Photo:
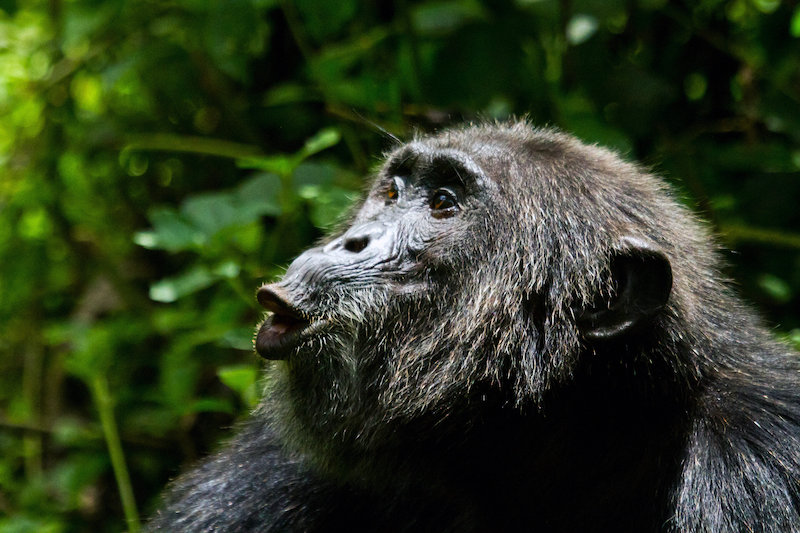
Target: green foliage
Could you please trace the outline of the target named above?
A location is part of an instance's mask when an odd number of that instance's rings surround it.
[[[251,353],[253,327],[261,317],[253,292],[261,282],[274,278],[293,256],[337,223],[357,197],[377,155],[399,137],[460,121],[527,115],[536,123],[556,125],[629,154],[674,180],[686,200],[711,220],[730,253],[731,272],[745,296],[760,306],[787,340],[800,347],[800,104],[800,7],[773,0],[708,0],[682,5],[663,1],[441,0],[387,2],[238,0],[156,2],[127,0],[52,2],[0,1],[0,532],[135,530],[139,519],[150,511],[163,484],[182,465],[207,453],[224,428],[256,405],[262,387],[259,360]]]

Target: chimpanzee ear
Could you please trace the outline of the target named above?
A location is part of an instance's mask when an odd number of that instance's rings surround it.
[[[627,334],[658,313],[666,304],[672,288],[672,270],[667,257],[659,250],[642,240],[632,237],[623,237],[620,249],[612,258],[610,266],[614,289],[610,295],[605,295],[597,301],[593,307],[586,310],[580,318],[579,325],[585,338],[596,340],[613,339]]]

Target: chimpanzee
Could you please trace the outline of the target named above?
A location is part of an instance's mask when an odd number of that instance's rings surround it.
[[[707,228],[682,206],[665,183],[607,150],[583,144],[567,134],[516,122],[467,126],[416,139],[391,151],[347,228],[296,258],[279,282],[260,287],[256,298],[270,312],[256,333],[255,349],[271,362],[265,400],[226,448],[175,482],[148,528],[167,531],[300,531],[773,532],[800,531],[800,365],[797,354],[773,338],[753,312],[739,300],[719,271],[719,258]]]

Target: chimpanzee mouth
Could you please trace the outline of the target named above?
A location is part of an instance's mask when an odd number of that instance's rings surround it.
[[[255,339],[255,349],[263,358],[275,360],[287,359],[292,351],[299,343],[303,337],[320,328],[324,321],[313,316],[289,302],[280,288],[273,285],[261,286],[257,294],[258,301],[265,308],[273,313],[260,326]]]

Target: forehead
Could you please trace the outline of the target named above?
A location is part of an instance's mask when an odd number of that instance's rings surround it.
[[[455,147],[447,146],[436,147],[425,141],[415,141],[405,145],[390,155],[384,167],[388,173],[404,173],[434,171],[441,169],[450,169],[460,174],[470,174],[480,177],[485,177],[485,173],[479,162],[470,151]]]
[[[516,157],[515,150],[508,144],[488,137],[462,135],[461,132],[447,132],[439,136],[423,138],[412,141],[398,148],[389,154],[382,170],[383,175],[409,175],[422,176],[431,175],[450,176],[466,185],[477,185],[490,186],[495,182],[501,181],[507,167]]]
[[[584,144],[572,137],[556,130],[545,128],[533,128],[523,122],[507,125],[485,125],[445,131],[437,135],[419,138],[399,148],[390,154],[385,168],[386,172],[400,171],[413,172],[454,169],[477,177],[486,184],[496,184],[503,188],[527,187],[540,182],[552,189],[569,188],[596,181],[619,181],[613,175],[621,173],[638,174],[632,166],[626,164],[613,153],[598,147]]]

